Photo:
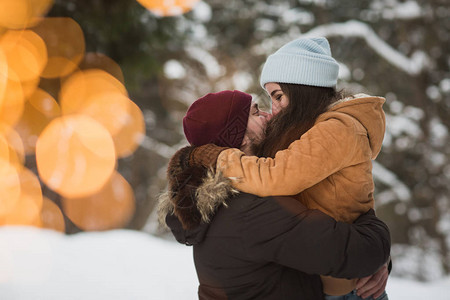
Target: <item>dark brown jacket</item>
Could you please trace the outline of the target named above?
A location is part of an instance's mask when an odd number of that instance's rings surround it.
[[[170,178],[169,192],[166,197],[161,198],[160,211],[177,240],[181,243],[194,246],[194,260],[200,284],[198,294],[201,299],[323,299],[322,287],[319,274],[345,278],[363,277],[373,273],[388,260],[390,249],[389,231],[385,224],[377,218],[372,210],[358,218],[353,224],[338,222],[318,210],[309,210],[295,199],[288,197],[268,197],[262,198],[249,194],[234,192],[228,182],[219,174],[204,175],[203,182],[196,187],[189,174],[190,168],[181,168],[185,174],[180,177],[180,173],[173,168],[180,166],[172,159],[169,172],[178,179]],[[189,220],[189,214],[182,213],[187,209],[194,210],[193,220]]]

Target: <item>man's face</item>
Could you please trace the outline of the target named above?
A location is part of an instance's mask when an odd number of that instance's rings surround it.
[[[272,116],[268,113],[262,111],[258,109],[258,104],[253,102],[250,109],[248,122],[247,126],[247,130],[245,134],[252,143],[257,143],[261,142],[264,137],[264,131],[266,127],[267,122]]]

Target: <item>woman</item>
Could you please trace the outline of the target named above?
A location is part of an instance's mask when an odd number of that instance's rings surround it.
[[[192,154],[192,161],[208,166],[216,166],[227,178],[235,178],[232,185],[241,191],[263,196],[273,195],[277,196],[292,195],[309,208],[318,209],[340,221],[351,223],[360,215],[373,207],[374,201],[373,196],[374,186],[371,171],[371,161],[376,158],[381,148],[385,127],[385,120],[382,108],[384,98],[360,95],[344,98],[335,89],[339,66],[332,57],[328,42],[325,38],[295,39],[285,45],[267,59],[261,75],[261,84],[271,97],[274,116],[270,122],[266,131],[266,137],[259,148],[258,154],[268,158],[247,156],[237,149],[216,149],[217,156],[211,160],[202,155],[203,151],[214,151],[211,145],[197,148]],[[346,280],[322,277],[325,293],[330,296],[343,296],[339,299],[357,298],[355,289],[357,280]],[[381,299],[388,299],[382,289],[373,295]],[[387,277],[387,270],[383,276]]]

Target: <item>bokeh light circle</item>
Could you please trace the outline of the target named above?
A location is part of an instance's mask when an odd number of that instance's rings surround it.
[[[20,190],[19,198],[14,204],[0,219],[0,225],[18,225],[41,226],[40,213],[41,213],[43,197],[40,183],[35,174],[26,168],[23,168],[18,171]]]
[[[30,155],[34,152],[37,139],[46,126],[54,119],[60,116],[61,114],[59,106],[55,99],[48,93],[41,89],[37,89],[25,104],[25,107],[21,118],[15,127],[22,139],[24,145],[25,153]]]
[[[9,67],[8,66],[7,59],[2,49],[0,47],[0,108],[1,108],[5,99],[5,94],[7,86],[9,73],[8,71]]]
[[[23,166],[25,159],[25,152],[23,143],[22,139],[16,130],[15,130],[10,127],[0,123],[0,135],[6,140],[8,148],[8,153],[7,155],[9,159],[8,162],[14,166],[19,169]]]
[[[17,80],[22,82],[27,81],[34,80],[40,76],[47,63],[47,49],[43,40],[34,32],[30,30],[18,31],[9,30],[0,37],[0,47],[6,57],[8,67],[14,71],[15,76],[11,80]]]
[[[127,97],[121,94],[115,93],[105,93],[100,95],[82,107],[81,112],[94,118],[106,128],[112,135],[118,157],[124,157],[133,153],[141,142],[145,134],[145,124],[142,112],[136,104]]]
[[[63,209],[68,218],[81,229],[88,231],[95,231],[119,228],[125,226],[132,216],[135,209],[135,203],[133,191],[129,184],[119,173],[115,172],[108,182],[106,183],[102,189],[95,194],[88,197],[79,198],[63,199]]]
[[[102,70],[108,73],[113,76],[117,79],[123,84],[125,84],[124,76],[122,71],[119,65],[112,59],[105,55],[101,53],[91,52],[85,53],[85,55],[83,60],[79,66],[81,70],[95,69]]]
[[[25,100],[31,97],[33,94],[37,89],[40,82],[40,78],[37,78],[32,80],[21,82],[22,92]]]
[[[33,26],[40,21],[39,17],[44,15],[51,7],[53,3],[53,0],[0,0],[0,5],[2,8],[0,11],[0,26],[13,29],[22,29],[28,27]]]
[[[40,217],[41,217],[42,228],[51,229],[64,233],[65,231],[65,224],[64,217],[59,207],[51,200],[44,196],[43,199],[43,204]]]
[[[56,78],[66,76],[76,70],[83,58],[85,50],[85,41],[83,31],[77,22],[70,18],[54,17],[50,18],[46,18],[37,26],[32,29],[35,32],[43,39],[47,47],[48,61],[46,66],[41,75],[43,78]]]
[[[0,160],[5,160],[3,161],[9,162],[10,155],[9,152],[9,144],[5,137],[0,132]]]
[[[0,222],[6,217],[15,206],[19,198],[21,190],[20,187],[20,181],[17,168],[4,159],[0,158],[0,188],[2,195],[0,203]]]
[[[20,118],[24,108],[24,101],[25,101],[23,89],[21,83],[15,80],[7,79],[6,86],[3,96],[3,98],[0,102],[0,122],[9,126],[13,128]],[[10,75],[13,70],[9,70]]]
[[[145,136],[145,123],[142,111],[140,109],[135,103],[129,100],[128,105],[129,113],[126,119],[122,120],[123,124],[120,131],[113,135],[116,151],[118,157],[124,157],[129,155],[133,153],[141,143]]]
[[[103,94],[109,93],[107,94],[116,93],[122,95],[128,96],[126,89],[120,81],[110,74],[102,70],[96,69],[91,69],[84,71],[78,71],[65,80],[62,85],[59,98],[63,116],[64,115],[81,112],[85,106],[94,101]]]
[[[169,0],[171,1],[163,0],[137,0],[140,4],[156,15],[159,16],[174,16],[182,14],[187,12],[193,9],[193,7],[201,0]]]
[[[47,126],[39,137],[36,146],[36,160],[39,174],[44,183],[55,191],[66,197],[83,197],[97,192],[108,180],[114,171],[116,160],[114,145],[111,135],[103,126],[93,119],[84,115],[72,115],[60,117],[54,120]]]
[[[124,121],[123,120],[128,118],[129,112],[129,101],[128,97],[118,93],[105,93],[99,95],[81,107],[80,113],[81,112],[94,118],[106,128],[110,133],[114,137],[120,131],[123,126]]]

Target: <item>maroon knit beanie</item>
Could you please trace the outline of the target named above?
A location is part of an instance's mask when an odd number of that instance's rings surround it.
[[[216,93],[210,93],[196,100],[189,108],[183,120],[183,127],[186,138],[191,145],[199,146],[211,143],[224,147],[240,148],[246,131],[251,103],[252,98],[251,95],[236,90],[234,91],[224,91]]]

